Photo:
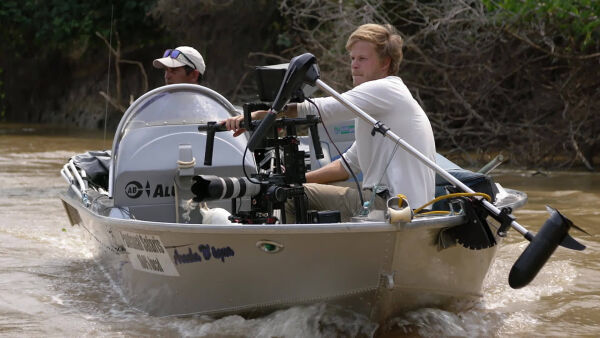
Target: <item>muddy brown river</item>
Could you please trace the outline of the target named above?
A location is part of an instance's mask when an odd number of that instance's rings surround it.
[[[534,231],[539,229],[548,216],[544,206],[550,205],[558,209],[593,236],[571,233],[588,247],[582,253],[559,248],[533,282],[525,288],[514,290],[507,285],[508,271],[528,243],[513,229],[500,246],[497,257],[487,276],[482,300],[469,310],[456,311],[428,308],[407,313],[388,322],[386,330],[360,316],[321,304],[285,309],[261,318],[247,319],[237,316],[215,319],[203,316],[181,317],[155,317],[130,309],[101,266],[96,263],[88,242],[80,228],[70,226],[58,196],[67,184],[58,172],[69,156],[86,151],[110,148],[111,139],[104,140],[102,132],[74,131],[40,126],[0,124],[0,336],[103,337],[165,336],[206,337],[314,337],[383,335],[387,337],[422,336],[428,337],[461,336],[496,337],[565,336],[600,336],[600,174],[583,172],[550,172],[540,175],[530,171],[497,169],[492,176],[504,186],[528,193],[529,203],[515,213],[519,223]]]

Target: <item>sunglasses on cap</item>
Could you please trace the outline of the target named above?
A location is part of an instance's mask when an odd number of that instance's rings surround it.
[[[182,52],[176,49],[168,49],[164,51],[163,57],[172,57],[170,58],[176,59],[181,55],[190,63],[194,70],[196,67],[192,61]]]

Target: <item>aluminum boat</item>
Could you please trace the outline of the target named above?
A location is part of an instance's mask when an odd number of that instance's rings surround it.
[[[482,284],[501,241],[497,231],[501,224],[472,206],[479,196],[455,197],[435,203],[431,213],[414,213],[410,210],[408,219],[394,221],[385,213],[373,213],[353,218],[350,222],[308,222],[300,224],[281,223],[281,212],[265,215],[276,221],[257,223],[228,221],[207,223],[206,211],[219,210],[235,215],[239,210],[246,210],[258,201],[255,196],[216,199],[203,203],[195,203],[191,188],[197,176],[244,177],[246,171],[257,173],[262,167],[246,149],[248,138],[244,136],[234,138],[229,131],[211,135],[210,129],[198,127],[239,114],[238,110],[219,93],[198,85],[177,84],[156,88],[134,102],[124,115],[116,131],[111,151],[81,154],[71,158],[60,171],[68,185],[60,196],[71,224],[83,228],[96,250],[96,256],[132,307],[157,316],[199,314],[218,316],[230,314],[257,315],[294,305],[320,302],[336,304],[381,322],[403,311],[421,307],[444,306],[458,299],[476,299],[482,296]],[[502,187],[487,175],[464,170],[439,155],[436,164],[475,190],[485,192],[498,209],[508,211],[521,207],[528,200],[524,193]],[[332,159],[331,140],[320,141],[326,155],[321,161],[312,155],[316,148],[309,137],[299,137],[301,145],[311,157],[306,156],[306,165],[314,168]],[[451,184],[439,176],[437,182],[438,195],[446,195]],[[389,212],[400,212],[399,208],[390,208]]]

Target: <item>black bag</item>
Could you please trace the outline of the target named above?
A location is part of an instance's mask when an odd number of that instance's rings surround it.
[[[86,173],[88,182],[106,190],[108,188],[109,170],[111,158],[111,150],[106,150],[104,151],[91,151],[77,155],[72,158],[75,166],[85,171]]]
[[[492,198],[492,204],[495,200],[495,196],[498,190],[493,180],[490,176],[484,174],[463,169],[446,170],[450,174],[466,185],[474,191],[484,193],[488,195]],[[452,184],[443,178],[438,174],[436,174],[436,183],[435,196],[438,197],[447,194],[447,188],[453,188]],[[434,203],[433,210],[450,210],[447,199]]]

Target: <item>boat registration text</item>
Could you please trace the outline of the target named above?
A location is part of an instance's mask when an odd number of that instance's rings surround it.
[[[130,261],[134,269],[151,273],[170,276],[179,276],[178,272],[171,260],[159,236],[122,231],[120,232]]]

